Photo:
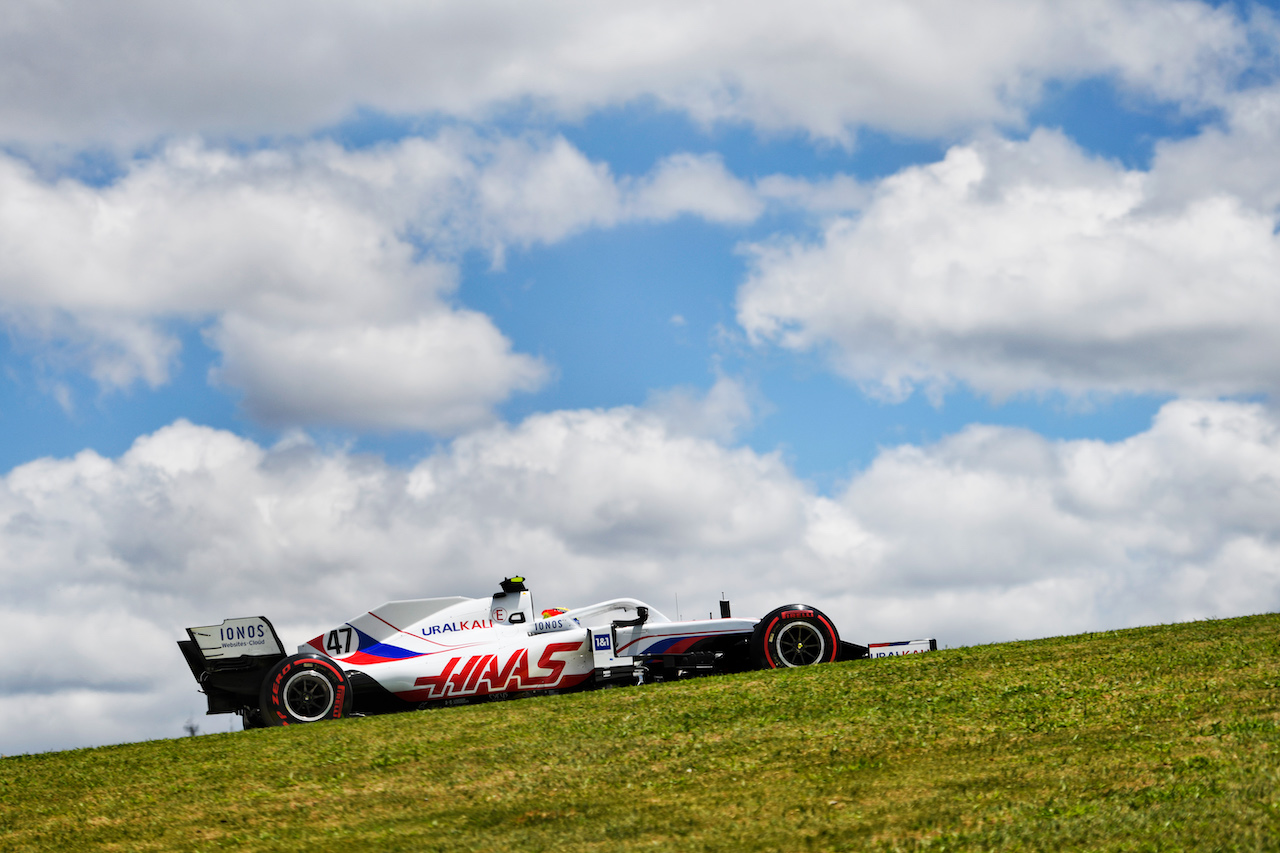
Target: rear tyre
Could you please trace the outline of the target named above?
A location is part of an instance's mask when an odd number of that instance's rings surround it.
[[[839,653],[840,638],[831,620],[819,610],[803,604],[794,604],[780,607],[763,618],[755,627],[750,643],[752,662],[757,669],[769,669],[805,666],[836,661]]]
[[[335,662],[323,655],[304,653],[285,658],[270,670],[260,690],[259,705],[263,723],[267,726],[282,726],[315,722],[343,717],[351,710],[352,692],[344,674]]]

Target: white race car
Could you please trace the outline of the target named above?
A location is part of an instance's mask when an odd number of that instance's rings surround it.
[[[186,629],[190,638],[178,643],[208,702],[208,714],[239,713],[246,728],[294,724],[473,701],[756,669],[805,666],[828,662],[936,650],[934,639],[863,645],[841,641],[832,621],[817,609],[800,603],[779,607],[761,619],[731,617],[727,600],[720,602],[721,618],[674,622],[639,600],[622,598],[570,610],[548,609],[537,616],[522,577],[503,579],[500,592],[484,599],[452,597],[388,602],[300,645],[296,654],[287,655],[271,623],[264,616],[229,619],[218,625]]]

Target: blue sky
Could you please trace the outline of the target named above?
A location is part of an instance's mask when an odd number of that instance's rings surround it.
[[[86,1],[62,18],[35,2],[0,28],[0,613],[40,654],[0,665],[0,710],[17,724],[0,741],[4,753],[173,735],[197,708],[172,644],[186,626],[251,612],[268,614],[290,643],[385,599],[484,592],[503,574],[529,575],[540,602],[574,604],[616,595],[707,603],[729,590],[742,613],[797,599],[823,606],[855,641],[932,635],[948,646],[1272,610],[1280,606],[1280,421],[1273,406],[1279,381],[1280,25],[1268,4],[981,1],[966,5],[813,3],[783,16],[770,4],[443,4],[371,15],[359,3],[171,10],[128,1],[109,13]],[[131,636],[125,655],[93,638]],[[76,660],[75,678],[42,662]]]

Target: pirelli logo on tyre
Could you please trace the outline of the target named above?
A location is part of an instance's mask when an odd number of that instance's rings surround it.
[[[805,610],[792,610],[784,611],[780,614],[780,618],[784,619],[805,617],[810,618],[814,617],[815,613],[812,609],[807,609]]]

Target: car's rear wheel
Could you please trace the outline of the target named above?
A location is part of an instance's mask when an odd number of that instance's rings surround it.
[[[839,635],[830,619],[818,609],[802,604],[791,604],[777,609],[766,616],[756,625],[750,643],[753,665],[762,669],[797,667],[835,661],[839,653]]]
[[[263,722],[268,727],[316,722],[328,719],[338,719],[349,713],[352,694],[344,673],[333,661],[321,655],[308,653],[295,655],[284,659],[271,669],[263,683],[260,694],[260,709]]]

